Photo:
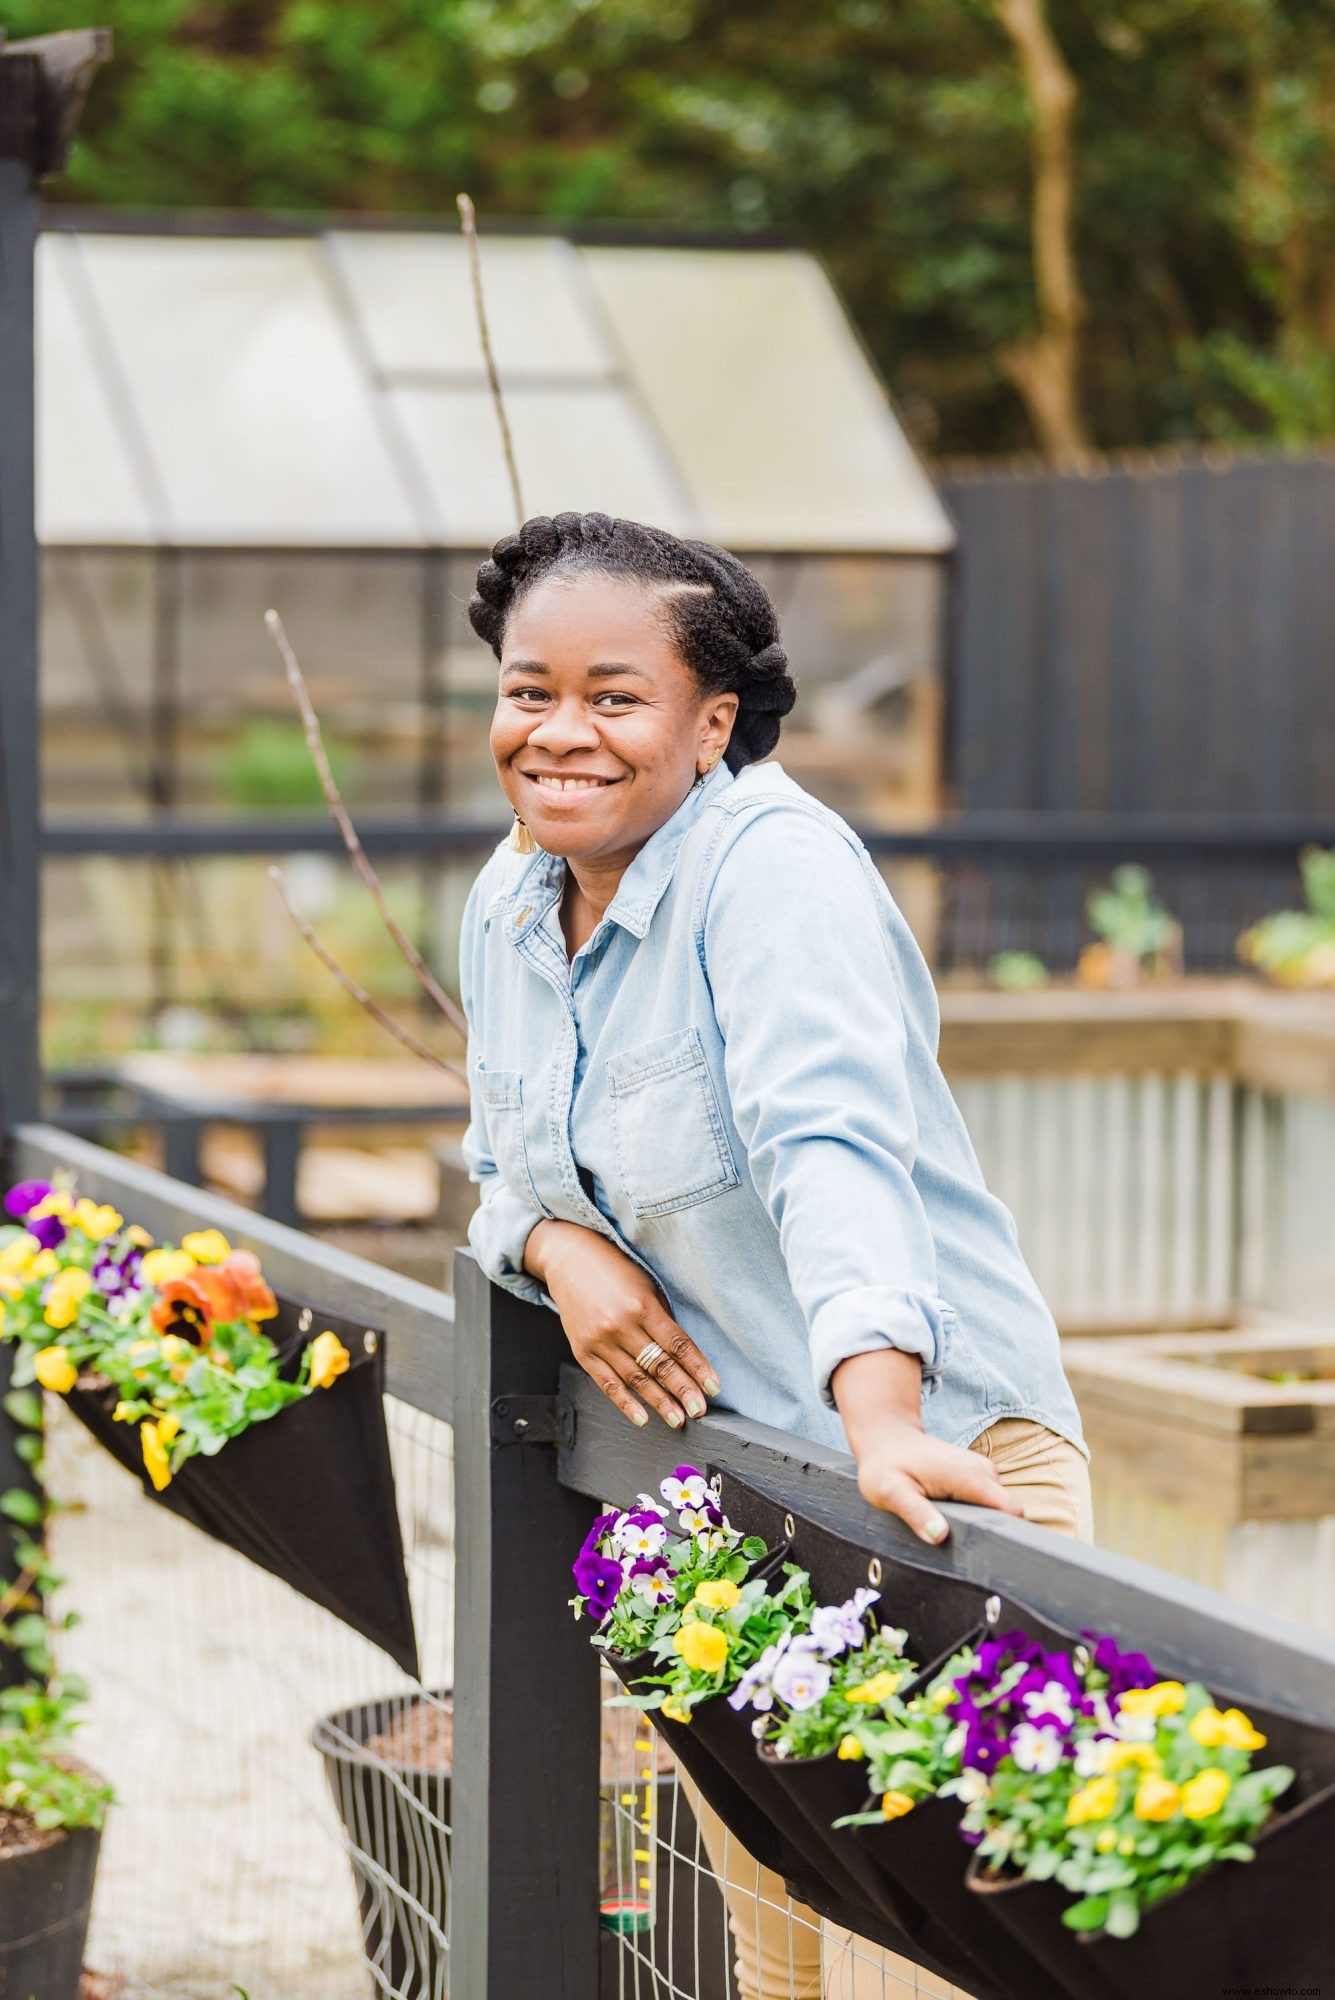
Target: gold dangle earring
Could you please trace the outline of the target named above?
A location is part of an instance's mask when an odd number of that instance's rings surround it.
[[[523,820],[516,813],[513,826],[507,840],[508,848],[517,853],[527,855],[536,852],[536,843],[533,836]]]

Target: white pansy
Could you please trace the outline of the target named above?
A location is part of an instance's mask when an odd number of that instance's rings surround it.
[[[1056,1769],[1062,1759],[1062,1737],[1056,1729],[1049,1727],[1036,1727],[1026,1721],[1017,1725],[1010,1739],[1011,1754],[1020,1769],[1033,1774],[1046,1774]]]

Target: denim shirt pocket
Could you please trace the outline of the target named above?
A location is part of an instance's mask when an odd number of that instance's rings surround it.
[[[619,1177],[638,1218],[661,1216],[711,1198],[741,1184],[698,1028],[688,1027],[631,1046],[608,1057],[607,1067],[615,1156]]]
[[[504,1183],[528,1202],[542,1215],[551,1217],[553,1211],[540,1200],[532,1177],[525,1138],[522,1073],[515,1070],[487,1068],[479,1063],[478,1081],[486,1111],[487,1134],[491,1152]]]

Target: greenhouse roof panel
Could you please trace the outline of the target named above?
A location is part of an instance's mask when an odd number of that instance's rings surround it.
[[[584,260],[648,409],[668,431],[682,473],[713,538],[746,549],[865,549],[939,554],[954,544],[950,522],[817,262],[801,253],[638,249],[585,250]]]
[[[78,544],[150,542],[158,538],[153,498],[143,465],[136,467],[131,446],[89,339],[85,299],[80,294],[77,244],[71,239],[50,235],[39,242],[36,273],[37,307],[41,336],[37,357],[37,426],[40,445],[37,468],[37,531],[41,541]]]
[[[700,532],[683,498],[673,466],[636,406],[616,385],[594,383],[561,389],[512,386],[506,404],[526,514],[599,511],[656,523],[677,532]],[[388,392],[428,483],[434,538],[449,546],[484,547],[515,528],[516,520],[493,399],[486,386],[471,388],[402,388]]]
[[[183,543],[410,546],[423,538],[407,487],[382,430],[324,267],[324,250],[312,240],[166,238],[91,235],[79,239],[92,300],[109,354],[165,498],[167,538]]]
[[[345,229],[322,235],[52,232],[41,245],[39,465],[44,540],[248,547],[478,547],[513,527],[513,510],[474,317],[466,248],[453,232]],[[628,515],[753,551],[939,553],[953,545],[949,521],[818,263],[798,252],[585,246],[538,235],[484,237],[481,248],[490,330],[506,392],[528,512],[595,509]]]
[[[372,365],[386,377],[484,377],[484,361],[479,339],[466,246],[460,237],[433,234],[362,231],[333,233],[328,245],[363,329]],[[488,328],[496,363],[504,382],[536,378],[606,378],[614,366],[595,309],[591,306],[577,254],[568,243],[556,238],[495,238],[483,247]]]

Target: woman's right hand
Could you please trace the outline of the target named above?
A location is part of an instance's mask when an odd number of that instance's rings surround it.
[[[574,1357],[591,1379],[632,1422],[642,1427],[648,1420],[643,1403],[649,1404],[674,1429],[706,1412],[705,1396],[718,1395],[720,1386],[711,1364],[668,1313],[648,1272],[601,1233],[575,1223],[543,1218],[531,1231],[524,1252],[524,1268],[543,1283],[557,1308]],[[652,1340],[664,1350],[649,1372],[641,1369],[636,1358]]]

